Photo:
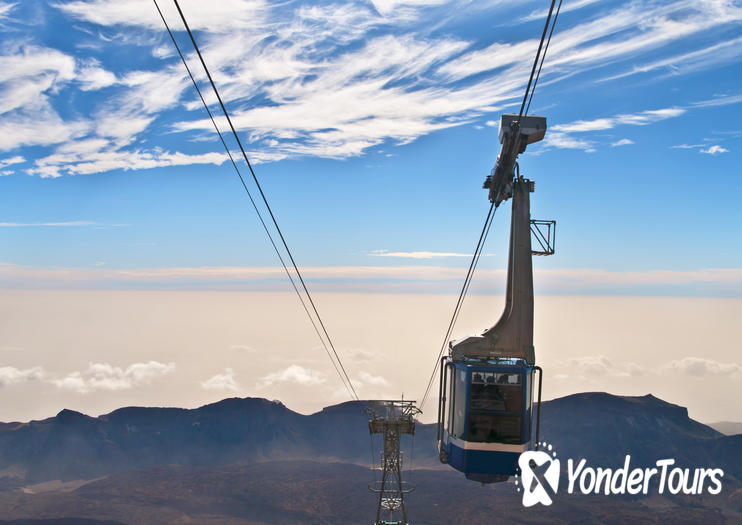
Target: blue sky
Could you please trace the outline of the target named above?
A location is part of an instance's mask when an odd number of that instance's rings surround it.
[[[98,414],[128,404],[196,406],[231,394],[283,399],[291,408],[310,411],[347,398],[286,279],[150,0],[0,1],[0,289],[0,420],[46,417],[65,407]],[[269,3],[257,0],[181,1],[184,9],[278,219],[361,397],[375,398],[421,395],[489,204],[481,184],[500,150],[497,138],[500,114],[518,109],[543,24],[547,2],[410,0]],[[741,192],[742,110],[742,2],[718,0],[628,2],[565,0],[531,110],[548,118],[548,135],[520,158],[521,172],[536,181],[532,217],[557,220],[557,255],[535,260],[536,312],[535,338],[539,361],[548,372],[546,397],[599,389],[626,395],[653,394],[689,406],[694,418],[739,420],[740,375],[736,341],[742,302]],[[498,212],[454,338],[491,326],[501,304],[510,206],[507,202]],[[160,4],[203,88],[205,81],[171,2]]]
[[[543,23],[547,2],[451,2],[439,1],[313,2],[230,1],[181,3],[299,264],[318,290],[453,291],[459,285],[488,205],[481,183],[498,154],[497,129],[500,113],[517,111]],[[274,255],[150,1],[0,2],[0,71],[0,285],[13,288],[170,287],[286,289]],[[531,110],[548,118],[547,138],[521,157],[522,173],[538,182],[531,216],[558,220],[558,256],[537,260],[537,290],[542,293],[741,296],[742,288],[740,191],[742,3],[731,1],[625,2],[566,0]],[[473,291],[497,290],[501,285],[509,208],[506,204],[497,215]],[[171,2],[162,1],[163,9],[200,80],[204,80]]]

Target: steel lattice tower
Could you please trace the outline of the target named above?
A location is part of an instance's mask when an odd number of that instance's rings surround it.
[[[378,501],[375,525],[408,525],[405,503],[405,496],[414,490],[414,486],[402,480],[402,454],[400,448],[400,435],[405,434],[414,435],[415,427],[414,416],[420,412],[413,401],[371,401],[368,411],[371,416],[369,423],[370,435],[383,434],[383,445],[379,466],[375,468],[381,471],[381,480],[369,485],[371,491],[378,494]]]

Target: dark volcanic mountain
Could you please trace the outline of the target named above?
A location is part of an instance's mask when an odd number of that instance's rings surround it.
[[[282,403],[252,398],[235,398],[193,409],[127,407],[96,418],[66,410],[47,420],[0,424],[0,518],[60,518],[73,516],[127,523],[367,523],[375,505],[365,486],[372,476],[369,470],[369,437],[365,402],[351,402],[333,406],[307,416],[290,411]],[[598,496],[565,496],[546,511],[524,512],[511,484],[481,487],[438,462],[435,445],[435,425],[418,425],[414,448],[414,466],[419,469],[412,475],[420,488],[409,500],[415,523],[489,523],[492,516],[516,523],[626,522],[647,523],[742,522],[742,489],[742,435],[726,436],[689,418],[686,409],[649,396],[624,398],[603,393],[584,393],[542,403],[541,440],[551,443],[561,458],[587,458],[593,466],[622,466],[625,454],[632,455],[632,466],[653,465],[658,459],[675,458],[680,466],[724,469],[724,489],[719,496],[634,501]]]
[[[350,402],[326,408],[320,412],[307,416],[291,411],[279,402],[253,398],[231,398],[195,409],[127,407],[96,418],[66,410],[47,420],[0,425],[0,472],[14,473],[28,482],[55,480],[91,479],[115,472],[162,465],[213,466],[254,463],[258,461],[299,459],[340,461],[367,465],[369,461],[369,437],[365,402]],[[550,442],[562,457],[587,458],[597,465],[621,465],[625,455],[630,454],[637,465],[652,464],[658,459],[673,457],[680,465],[708,467],[723,464],[727,479],[742,480],[742,436],[726,436],[688,417],[687,409],[650,396],[622,397],[601,393],[583,393],[543,402],[541,421],[541,439]],[[436,468],[435,426],[420,424],[415,439],[415,466]]]
[[[332,459],[350,462],[368,462],[369,452],[368,418],[364,411],[365,403],[351,403],[330,407],[309,417],[293,412],[280,403],[256,398],[231,398],[195,409],[127,407],[96,418],[65,409],[54,417],[45,420],[1,425],[0,430],[0,470],[10,469],[30,481],[90,479],[118,471],[161,465],[215,466],[275,459]]]
[[[727,480],[732,476],[738,480],[742,479],[742,461],[730,457],[741,451],[742,441],[735,436],[726,436],[708,426],[690,419],[686,408],[663,401],[651,395],[639,397],[624,397],[601,393],[582,393],[543,403],[542,414],[542,439],[554,444],[560,455],[576,459],[584,457],[599,465],[620,465],[626,454],[630,454],[636,465],[653,465],[658,459],[674,458],[679,466],[704,467],[724,465]]]

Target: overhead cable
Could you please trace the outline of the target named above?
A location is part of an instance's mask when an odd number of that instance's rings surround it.
[[[156,0],[153,0],[155,6],[188,74],[221,142],[242,185],[277,256],[313,327],[315,332],[322,343],[336,371],[340,376],[342,381],[349,393],[353,392],[348,387],[341,373],[320,333],[316,323],[308,309],[304,299],[297,287],[293,277],[290,272],[265,222],[261,213],[256,204],[232,155],[209,107],[204,98],[202,93],[172,32]]]
[[[190,69],[158,5],[157,0],[153,0],[158,11],[185,67],[212,122],[244,188],[275,251],[299,299],[335,369],[352,398],[358,400],[359,398],[338,354],[291,252],[244,149],[224,103],[215,84],[180,6],[177,0],[174,3],[219,103],[263,201],[289,258],[303,290],[306,295],[317,322],[316,323],[300,292],[244,180],[206,102]]]
[[[492,203],[483,227],[480,237],[467,273],[442,345],[434,364],[433,370],[418,408],[422,409],[427,399],[439,366],[441,358],[451,336],[475,270],[490,228],[497,207]],[[562,3],[560,0],[557,10],[552,23],[552,15],[557,0],[552,0],[550,6],[535,58],[531,70],[519,112],[518,122],[529,109],[551,38]],[[550,32],[544,48],[547,31]],[[536,72],[538,66],[538,74]]]
[[[525,107],[531,91],[531,87],[539,60],[541,57],[541,52],[550,23],[556,0],[552,0],[540,41],[531,71],[524,95],[519,114],[519,119],[523,116]]]
[[[422,409],[426,401],[433,383],[442,355],[446,348],[455,325],[465,297],[468,291],[470,283],[477,265],[496,211],[497,210],[493,202],[490,207],[481,232],[463,284],[450,321],[447,329],[438,355],[424,394],[418,408]]]
[[[544,51],[541,57],[541,59],[532,90],[531,91],[528,103],[526,107],[525,114],[527,115],[529,111],[532,99],[535,92],[543,65],[558,18],[562,4],[562,0],[560,0],[554,17]]]

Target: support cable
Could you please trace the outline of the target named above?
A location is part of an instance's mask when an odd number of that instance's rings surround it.
[[[461,306],[468,290],[473,274],[477,264],[492,221],[494,217],[493,208],[496,212],[496,203],[492,203],[483,228],[458,299],[442,345],[434,365],[432,373],[428,382],[419,408],[422,409],[427,399],[443,354],[460,312]],[[526,115],[531,103],[544,61],[562,2],[561,0],[552,24],[552,15],[557,0],[552,0],[550,6],[535,58],[531,70],[521,105],[517,122],[521,121],[525,109]],[[549,31],[548,40],[544,48],[547,31]],[[515,147],[515,140],[512,146]],[[514,151],[510,151],[511,156]],[[536,72],[538,66],[538,75]]]
[[[468,292],[469,287],[473,278],[473,274],[477,267],[480,257],[488,236],[494,217],[497,207],[490,218],[484,237],[484,239],[480,248],[479,252],[475,254],[476,259],[474,265],[471,276],[468,283],[466,284],[466,288],[464,292],[464,298],[462,298],[462,303],[455,315],[455,316],[451,330],[452,333],[455,326],[459,315],[462,308],[465,297]],[[440,354],[439,356],[438,363],[440,363]]]
[[[528,99],[529,93],[531,90],[531,86],[538,63],[541,56],[541,52],[546,36],[547,31],[550,23],[556,0],[552,0],[543,31],[534,61],[526,88],[522,104],[520,109],[518,121],[519,121],[523,115],[525,106]]]
[[[560,0],[554,17],[544,51],[542,55],[538,70],[525,112],[526,116],[528,114],[533,96],[535,92],[543,65],[558,18],[562,4],[562,0]]]
[[[217,89],[177,0],[174,2],[206,74],[208,78],[242,154],[283,245],[320,326],[327,340],[327,344],[321,334],[280,252],[240,172],[207,104],[187,63],[158,5],[157,0],[153,0],[158,11],[185,67],[212,122],[244,188],[277,255],[315,330],[335,369],[352,398],[360,400],[334,346],[298,267],[288,246],[270,206],[248,158]]]
[[[445,335],[438,355],[424,394],[418,408],[422,409],[426,401],[435,378],[436,372],[438,368],[440,360],[445,350],[454,327],[479,259],[494,216],[496,212],[496,208],[493,202],[490,207],[481,232],[460,293]]]
[[[170,28],[156,0],[153,0],[156,8],[186,70],[211,121],[243,187],[277,256],[313,327],[315,332],[323,345],[335,369],[348,392],[351,393],[341,373],[320,333],[316,323],[311,315],[279,250],[250,192],[226,142],[205,99]]]

